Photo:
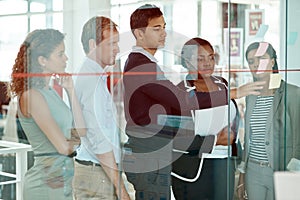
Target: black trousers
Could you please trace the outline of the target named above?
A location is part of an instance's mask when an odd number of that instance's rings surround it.
[[[234,191],[235,162],[235,160],[229,158],[229,167],[227,163],[227,158],[224,159],[205,159],[203,164],[201,173],[199,178],[194,182],[187,182],[174,177],[172,177],[172,187],[174,195],[177,200],[232,200]],[[184,172],[181,168],[181,172],[188,177],[195,177],[196,171],[198,168],[200,161],[198,157],[194,156],[195,157],[188,157],[182,158],[176,162],[177,168],[179,164],[183,169],[185,166],[186,172]],[[227,176],[227,170],[229,170],[229,176]]]
[[[171,139],[167,138],[155,137],[145,139],[139,138],[130,138],[128,143],[124,145],[125,153],[123,157],[123,167],[129,182],[132,183],[136,192],[135,195],[136,200],[171,200],[171,181],[172,159],[172,143]]]

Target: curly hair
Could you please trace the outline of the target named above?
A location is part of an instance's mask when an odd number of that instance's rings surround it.
[[[13,66],[12,70],[10,86],[10,91],[12,96],[21,96],[23,92],[31,88],[42,88],[46,86],[45,79],[41,74],[43,71],[42,66],[39,64],[38,59],[41,56],[48,58],[55,49],[64,39],[65,35],[59,31],[54,29],[38,29],[33,31],[28,34],[25,40],[21,45]]]

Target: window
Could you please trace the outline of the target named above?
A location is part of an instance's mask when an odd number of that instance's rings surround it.
[[[0,60],[0,81],[8,81],[11,71],[12,66],[20,45],[25,38],[27,33],[35,29],[42,28],[54,28],[62,31],[63,27],[63,17],[62,13],[63,9],[63,0],[2,0],[0,3]]]

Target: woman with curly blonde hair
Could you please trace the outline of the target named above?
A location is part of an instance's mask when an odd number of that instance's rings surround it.
[[[71,183],[73,171],[73,162],[72,158],[76,153],[73,146],[77,143],[72,137],[71,131],[74,127],[80,136],[85,134],[84,123],[81,112],[74,89],[72,78],[70,75],[65,73],[67,57],[65,54],[64,35],[57,30],[51,29],[40,29],[30,32],[25,40],[21,45],[12,71],[11,78],[10,89],[13,96],[17,97],[18,105],[18,114],[20,122],[31,145],[33,150],[35,159],[33,167],[28,170],[25,176],[24,187],[24,200],[28,199],[32,200],[39,199],[72,199],[72,194]],[[65,89],[70,103],[70,107],[68,107],[50,84],[54,81],[58,81],[60,85]]]

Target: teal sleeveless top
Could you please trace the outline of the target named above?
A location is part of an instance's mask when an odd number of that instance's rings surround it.
[[[23,197],[24,200],[48,200],[52,199],[59,200],[72,200],[72,187],[71,185],[74,172],[74,164],[72,158],[59,154],[54,146],[32,118],[25,118],[18,108],[18,114],[21,125],[26,135],[34,153],[34,165],[26,172],[24,180]],[[47,89],[36,89],[42,94],[46,101],[53,118],[60,128],[67,139],[71,138],[71,131],[73,120],[72,113],[68,106],[63,101],[53,88]]]
[[[71,132],[72,124],[73,120],[71,111],[67,105],[62,101],[62,99],[56,92],[53,88],[47,89],[37,89],[42,94],[46,101],[50,110],[52,116],[64,134],[66,138],[71,138]],[[39,154],[53,152],[58,152],[53,145],[32,118],[27,118],[23,116],[18,108],[18,114],[20,122],[29,142],[30,143],[35,154]]]

